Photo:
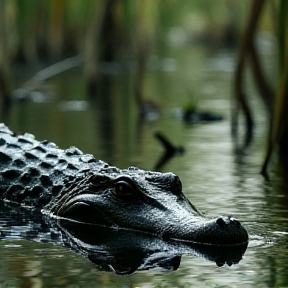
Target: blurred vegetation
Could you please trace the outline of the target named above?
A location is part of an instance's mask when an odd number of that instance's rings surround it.
[[[100,69],[101,62],[124,61],[132,57],[136,62],[136,80],[135,91],[138,101],[142,101],[143,79],[147,57],[153,50],[163,53],[167,44],[167,35],[170,34],[170,39],[176,46],[184,41],[188,42],[196,37],[203,41],[214,42],[234,42],[238,40],[236,36],[239,30],[240,14],[235,12],[245,9],[245,3],[232,4],[229,0],[224,1],[206,0],[201,1],[189,0],[178,1],[174,0],[140,0],[136,1],[128,0],[41,0],[0,0],[0,60],[1,66],[0,77],[2,94],[7,100],[11,93],[10,80],[10,66],[15,63],[31,66],[43,65],[42,67],[76,55],[81,55],[83,63],[83,69],[87,86],[87,91],[93,94],[98,88]],[[171,27],[182,28],[171,31]]]
[[[287,100],[288,92],[288,73],[287,36],[288,22],[287,18],[288,14],[288,2],[284,0],[275,1],[253,0],[240,46],[236,68],[235,72],[234,85],[236,104],[236,108],[232,116],[232,132],[235,137],[237,136],[237,127],[239,110],[243,111],[246,121],[246,137],[245,146],[249,145],[252,139],[253,134],[254,122],[252,110],[248,100],[248,96],[245,90],[244,74],[247,64],[251,64],[250,65],[257,89],[267,111],[268,121],[270,126],[266,154],[262,167],[261,172],[268,180],[268,166],[271,157],[274,151],[278,150],[279,159],[285,172],[288,171],[288,120],[285,114],[288,109],[288,104]],[[267,13],[267,9],[273,17],[271,18],[279,20],[274,30],[278,46],[278,74],[276,83],[271,83],[271,79],[267,78],[260,55],[255,42],[257,30],[261,21]]]
[[[270,132],[267,155],[262,171],[264,175],[270,158],[276,147],[280,147],[281,155],[287,159],[287,120],[285,113],[287,106],[287,52],[287,1],[283,0],[266,1],[262,0],[244,1],[222,0],[105,0],[0,0],[0,96],[6,103],[10,103],[16,87],[12,87],[13,67],[21,65],[37,68],[39,72],[25,84],[22,92],[24,96],[47,79],[75,66],[81,67],[88,94],[94,96],[101,93],[103,70],[103,63],[109,62],[121,65],[132,63],[134,74],[134,90],[136,102],[142,107],[147,101],[144,89],[146,65],[149,57],[152,53],[164,55],[168,45],[180,46],[195,43],[202,43],[211,48],[216,47],[234,48],[239,46],[239,51],[234,80],[236,110],[232,118],[233,135],[237,134],[237,121],[240,110],[244,112],[247,125],[246,145],[252,138],[254,122],[252,110],[249,103],[249,98],[244,88],[244,73],[248,63],[251,68],[259,94],[265,105],[270,125]],[[278,58],[279,68],[278,83],[268,82],[261,60],[261,56],[255,44],[256,34],[263,26],[278,38]],[[278,25],[274,24],[274,19],[278,19]]]

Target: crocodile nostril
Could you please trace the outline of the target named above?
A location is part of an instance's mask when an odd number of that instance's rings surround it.
[[[237,220],[235,218],[228,216],[230,217],[220,217],[216,220],[216,224],[220,226],[221,227],[223,227],[227,225],[232,225],[236,227],[236,228],[240,228],[241,227],[241,223]]]
[[[221,227],[225,226],[227,224],[225,220],[224,221],[223,217],[219,217],[216,221],[216,225],[217,224]]]
[[[233,224],[236,228],[240,228],[241,227],[241,223],[237,220],[235,218],[231,217],[230,220],[232,225]]]

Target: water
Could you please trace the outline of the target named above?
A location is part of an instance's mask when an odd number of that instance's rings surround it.
[[[48,98],[42,99],[40,94],[34,94],[33,101],[15,104],[9,116],[1,116],[0,121],[4,121],[15,131],[25,131],[35,134],[39,140],[48,139],[56,143],[63,149],[75,145],[82,150],[121,168],[134,165],[144,169],[153,169],[163,152],[163,148],[153,135],[159,131],[165,135],[176,145],[185,147],[185,154],[173,158],[162,167],[161,171],[172,171],[180,176],[185,194],[201,211],[210,216],[219,215],[232,215],[242,222],[250,234],[249,246],[242,260],[236,265],[219,267],[214,263],[200,257],[192,256],[183,256],[179,270],[172,272],[147,271],[121,277],[111,273],[99,271],[86,259],[59,245],[36,243],[19,239],[0,242],[0,287],[194,287],[288,287],[287,237],[288,207],[287,187],[283,184],[280,176],[273,170],[272,182],[266,182],[259,174],[265,148],[267,126],[264,112],[248,81],[248,86],[257,120],[255,139],[251,147],[243,151],[231,141],[229,119],[230,115],[231,85],[234,55],[227,51],[211,54],[200,48],[180,48],[171,52],[167,58],[153,57],[149,65],[149,72],[146,76],[145,94],[159,103],[161,110],[159,117],[152,113],[150,121],[138,122],[136,108],[131,90],[131,80],[127,72],[111,76],[110,93],[105,94],[105,100],[100,97],[92,104],[86,101],[83,83],[79,74],[75,71],[51,80],[46,88]],[[198,107],[225,116],[223,121],[207,124],[190,125],[181,121],[177,117],[178,108],[187,104],[192,98],[197,100]]]

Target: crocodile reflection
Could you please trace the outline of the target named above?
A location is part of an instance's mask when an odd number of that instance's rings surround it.
[[[40,213],[30,212],[25,209],[17,207],[16,209],[5,204],[0,204],[0,240],[25,240],[48,243],[65,246],[94,263],[99,270],[113,272],[119,275],[125,275],[133,273],[137,271],[155,269],[162,271],[170,271],[177,270],[180,264],[182,255],[202,257],[214,262],[219,266],[236,264],[240,261],[247,248],[247,243],[242,245],[234,246],[219,246],[194,244],[190,244],[169,240],[166,241],[148,234],[124,229],[116,229],[87,224],[82,224],[68,220],[59,220],[48,217]]]

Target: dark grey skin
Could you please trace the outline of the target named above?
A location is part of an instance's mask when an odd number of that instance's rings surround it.
[[[39,142],[31,134],[17,135],[10,131],[4,124],[0,124],[0,196],[5,201],[29,208],[41,210],[42,213],[56,218],[72,220],[78,222],[106,226],[116,229],[123,229],[139,231],[169,240],[170,239],[195,243],[215,245],[238,245],[248,242],[248,234],[245,228],[238,221],[231,217],[221,217],[214,219],[208,219],[201,215],[184,195],[179,177],[172,173],[165,173],[146,171],[133,167],[121,170],[82,152],[74,147],[64,150],[60,149],[53,143],[45,141]]]

